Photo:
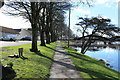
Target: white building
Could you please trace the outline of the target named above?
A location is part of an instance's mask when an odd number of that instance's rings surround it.
[[[32,32],[26,29],[21,29],[21,31],[20,31],[18,36],[16,36],[16,39],[20,39],[24,37],[32,37]]]
[[[11,38],[20,39],[24,37],[32,37],[32,31],[25,29],[14,29],[1,26],[0,27],[0,38]]]
[[[1,26],[0,27],[0,37],[5,37],[9,38],[16,37],[19,33],[16,31],[14,29]]]

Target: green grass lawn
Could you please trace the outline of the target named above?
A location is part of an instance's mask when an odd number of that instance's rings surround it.
[[[97,79],[104,80],[120,80],[120,76],[117,75],[120,75],[120,73],[119,73],[116,71],[111,69],[106,66],[100,61],[97,60],[97,59],[89,57],[90,56],[84,55],[82,54],[77,52],[75,49],[70,48],[69,49],[63,41],[62,44],[63,48],[64,48],[72,60],[81,76],[86,79],[92,79],[92,80],[96,79],[99,80]]]
[[[56,46],[56,43],[58,42],[54,42],[54,43],[49,44],[51,45],[47,45],[47,47],[39,46],[39,45],[38,43],[38,48],[40,51],[41,52],[33,53],[35,52],[30,52],[31,44],[28,44],[16,46],[3,47],[2,50],[2,58],[1,62],[4,66],[5,65],[12,62],[13,64],[13,68],[16,73],[17,76],[14,78],[37,78],[41,79],[46,78],[50,75],[49,74],[50,67],[52,63],[52,59],[54,54],[54,50]],[[24,48],[24,51],[23,56],[29,59],[15,58],[10,58],[6,56],[11,55],[18,54],[18,48],[22,48],[20,47]]]

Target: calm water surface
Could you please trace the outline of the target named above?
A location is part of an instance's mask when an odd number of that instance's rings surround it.
[[[111,65],[107,66],[115,70],[120,72],[120,64],[119,66],[118,62],[120,59],[119,60],[120,56],[120,49],[114,49],[108,47],[104,48],[103,48],[98,51],[88,51],[84,54],[94,58],[98,59],[102,59],[106,61],[106,62],[110,64]],[[80,47],[78,47],[74,48],[78,50],[78,51],[79,53],[81,49],[80,48]]]

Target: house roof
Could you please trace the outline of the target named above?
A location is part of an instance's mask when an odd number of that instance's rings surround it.
[[[7,27],[0,26],[0,32],[8,33],[13,34],[19,34],[17,31],[11,28],[7,28]]]
[[[14,29],[15,31],[20,32],[22,30],[20,29]]]

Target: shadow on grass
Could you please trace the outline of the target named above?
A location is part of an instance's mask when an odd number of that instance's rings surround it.
[[[85,61],[87,61],[91,63],[94,63],[98,65],[102,64],[103,63],[101,63],[98,61],[94,61],[86,59],[85,59],[83,55],[72,55],[77,53],[72,52],[72,54],[66,54],[75,58],[81,59]],[[104,65],[105,64],[103,64],[103,65]]]
[[[78,53],[72,52],[70,55],[70,53],[66,55],[68,55],[75,58],[80,59],[81,59],[90,63],[93,63],[100,66],[103,66],[107,69],[109,69],[113,71],[113,72],[117,72],[115,70],[111,69],[106,66],[105,65],[105,64],[99,61],[91,60],[86,59],[85,56],[86,55],[81,55]],[[74,56],[74,54],[75,54],[75,55]]]
[[[99,65],[104,66],[108,69],[110,69],[106,66],[105,65],[106,64],[104,64],[99,61],[96,61],[92,60],[94,61],[83,58],[86,56],[84,55],[79,54],[81,53],[71,52],[71,55],[69,52],[71,51],[65,52],[61,52],[63,51],[56,50],[50,47],[46,46],[46,47],[55,51],[56,52],[58,52],[62,54],[68,55],[76,58],[81,59],[85,61],[87,61],[91,63],[93,63]],[[72,49],[67,47],[61,47],[65,49],[61,49],[63,50],[66,49],[70,50]],[[111,70],[115,72],[115,71],[111,69]],[[102,63],[103,65],[101,65]],[[73,50],[74,50],[74,49],[73,48]]]
[[[96,79],[94,77],[100,78],[97,80],[118,80],[120,79],[113,77],[111,74],[111,76],[106,74],[95,71],[89,69],[81,68],[77,66],[76,65],[77,70],[81,72],[83,72],[89,74],[89,75],[92,79]]]
[[[45,47],[50,49],[56,51],[56,50],[50,47],[46,46]]]
[[[79,71],[81,72],[88,73],[91,78],[94,79],[96,79],[94,77],[100,78],[97,80],[118,80],[118,78],[116,78],[111,75],[111,76],[104,73],[102,73],[92,70],[84,68],[83,68],[76,66],[77,69]],[[61,61],[56,61],[49,57],[44,55],[39,52],[37,52],[35,53],[42,57],[46,58],[54,62],[54,64],[58,64],[66,67],[73,70],[76,70],[75,67],[75,66],[72,65]],[[79,55],[79,54],[74,52],[71,54],[64,54],[66,53],[58,50],[56,50],[47,46],[46,47],[53,50],[62,54],[69,55],[73,57],[87,61],[95,64],[99,65],[101,64],[94,61],[91,61],[84,58],[84,55]],[[73,55],[74,54],[76,55]],[[106,66],[106,68],[107,68],[107,67]]]
[[[28,58],[22,55],[21,56],[17,55],[8,55],[9,58],[20,58],[24,60],[28,59]]]
[[[55,61],[53,59],[49,57],[42,54],[41,53],[40,51],[36,52],[35,53],[40,56],[48,59],[52,61]]]
[[[93,79],[94,79],[94,77],[100,78],[96,80],[120,80],[118,78],[111,76],[113,75],[108,75],[104,73],[102,73],[92,70],[85,68],[83,68],[76,66],[77,70],[81,72],[83,72],[89,74],[89,76]],[[68,54],[66,55],[68,55],[75,58],[84,60],[85,61],[89,61],[87,62],[92,63],[102,66],[104,66],[104,64],[102,65],[100,64],[103,64],[98,61],[90,60],[89,60],[85,58],[84,59],[85,55],[80,55],[79,53],[68,51]],[[71,49],[67,47],[63,47],[64,49],[71,50]],[[113,72],[117,72],[111,69],[109,70],[112,70]],[[110,68],[104,67],[108,69]],[[72,53],[69,53],[70,52]]]
[[[29,58],[22,56],[23,57],[19,57],[24,60],[28,59]]]
[[[73,70],[77,70],[74,68],[76,67],[72,65],[61,61],[57,61],[49,57],[44,55],[39,52],[35,52],[36,54],[40,56],[48,59],[52,61],[53,63],[61,65]],[[58,51],[63,54],[65,53]]]
[[[50,47],[46,46],[48,48],[55,51],[56,52],[63,53],[61,54],[66,54],[68,53],[64,52],[54,49]],[[63,48],[62,50],[64,50]]]
[[[86,55],[82,55],[76,52],[73,52],[69,53],[70,51],[69,52],[66,54],[75,58],[81,59],[85,61],[87,61],[91,63],[94,63],[98,65],[102,64],[101,62],[97,61],[92,61],[84,58],[85,56]],[[64,47],[65,49],[69,49],[70,50],[70,48]],[[105,64],[103,64],[103,65],[104,65]]]

